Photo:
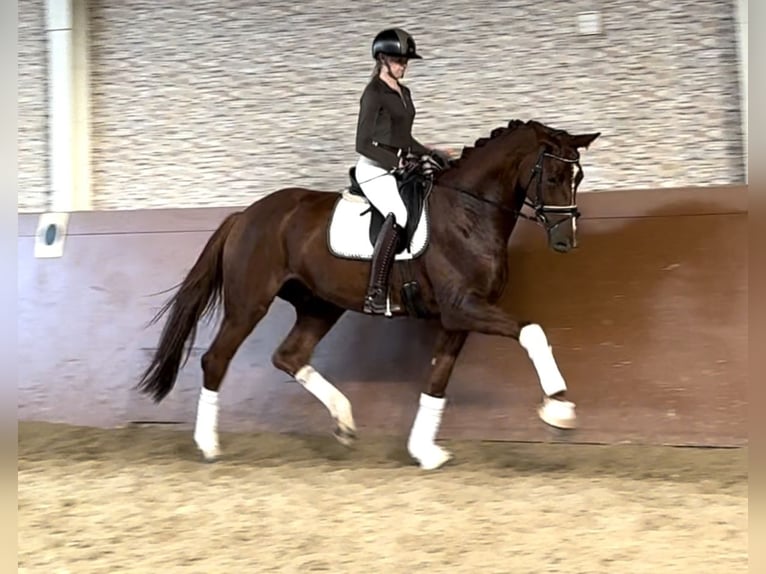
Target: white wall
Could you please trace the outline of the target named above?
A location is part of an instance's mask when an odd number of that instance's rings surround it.
[[[369,42],[380,28],[394,23],[412,30],[426,59],[413,65],[408,75],[417,106],[416,134],[423,142],[444,145],[468,145],[511,118],[535,118],[572,131],[599,130],[603,135],[586,154],[584,191],[627,188],[738,183],[744,180],[740,77],[736,2],[729,0],[634,1],[630,0],[524,0],[476,3],[465,0],[412,0],[404,4],[310,0],[304,3],[190,0],[157,3],[146,0],[92,0],[89,5],[91,100],[91,179],[94,209],[109,209],[247,204],[260,195],[290,184],[337,190],[346,184],[347,168],[355,159],[353,146],[358,99],[370,71]],[[19,153],[27,171],[22,178],[21,208],[35,210],[40,204],[45,137],[40,112],[39,43],[32,20],[40,16],[33,2],[22,7],[20,124],[25,147]],[[579,13],[599,9],[604,29],[598,35],[580,35],[577,28]]]

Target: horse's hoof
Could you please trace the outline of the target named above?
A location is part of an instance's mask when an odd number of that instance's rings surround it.
[[[538,408],[538,414],[542,421],[549,425],[558,429],[570,430],[577,427],[577,420],[574,403],[546,397]]]
[[[356,432],[352,429],[348,429],[338,426],[333,430],[333,436],[343,445],[347,447],[351,447],[353,445],[357,438]]]
[[[197,446],[201,456],[204,462],[209,463],[215,462],[219,459],[220,455],[220,448],[216,445],[212,446],[208,446],[204,448],[198,444]]]
[[[411,456],[418,462],[421,470],[434,470],[439,468],[452,459],[453,455],[447,450],[437,445],[433,444],[418,448],[415,453],[410,452]]]

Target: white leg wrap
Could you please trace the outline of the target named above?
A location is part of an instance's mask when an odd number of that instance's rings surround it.
[[[305,365],[295,375],[295,379],[307,390],[315,396],[324,404],[339,427],[342,434],[355,435],[356,429],[353,417],[351,404],[347,397],[310,365]],[[341,442],[345,442],[342,438],[338,437]]]
[[[218,393],[207,389],[203,387],[200,393],[194,436],[194,440],[207,460],[212,460],[218,457],[220,453],[218,435]]]
[[[545,395],[543,402],[538,409],[538,415],[545,423],[558,428],[571,429],[576,427],[575,405],[568,401],[549,399],[552,395],[566,390],[566,384],[553,357],[552,350],[541,327],[535,323],[523,327],[519,336],[519,342],[527,351],[537,371],[541,386]]]
[[[419,408],[412,427],[408,442],[408,450],[411,456],[418,461],[422,469],[431,470],[440,467],[452,457],[451,453],[435,444],[435,438],[438,432],[446,399],[434,397],[424,394],[420,394]]]
[[[541,386],[547,397],[566,390],[566,384],[559,370],[544,332],[538,324],[529,324],[522,328],[519,337],[519,342],[526,350],[537,371]]]

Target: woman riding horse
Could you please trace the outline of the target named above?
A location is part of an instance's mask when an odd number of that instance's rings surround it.
[[[356,136],[356,150],[360,156],[356,165],[357,179],[367,199],[386,217],[376,241],[371,264],[369,283],[363,309],[366,314],[385,313],[390,271],[397,248],[400,244],[407,221],[407,212],[398,190],[397,180],[391,171],[404,165],[406,158],[372,143],[377,142],[409,151],[417,157],[434,153],[445,154],[428,148],[416,140],[411,133],[416,112],[409,88],[399,83],[405,73],[410,59],[421,59],[412,36],[401,28],[391,28],[379,32],[372,42],[372,56],[375,61],[374,73],[361,95]]]

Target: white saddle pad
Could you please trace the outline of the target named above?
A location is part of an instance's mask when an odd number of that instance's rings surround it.
[[[345,192],[338,199],[331,215],[328,232],[328,246],[332,254],[341,258],[365,260],[370,260],[375,246],[370,242],[369,233],[371,212],[363,213],[371,206],[366,199]],[[407,260],[416,258],[422,254],[428,244],[428,208],[427,203],[421,212],[421,216],[411,242],[409,250],[405,250],[395,256],[395,260]]]

